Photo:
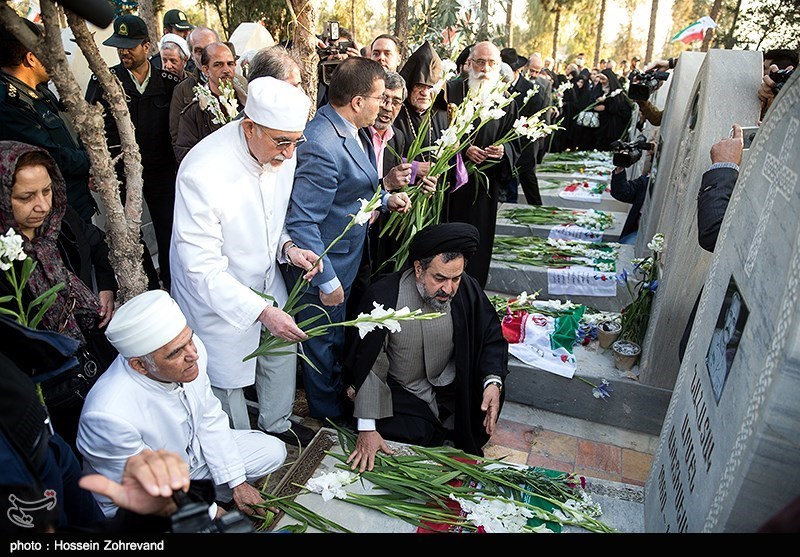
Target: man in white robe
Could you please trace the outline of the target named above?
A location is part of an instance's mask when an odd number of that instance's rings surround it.
[[[295,395],[297,366],[296,343],[289,348],[290,355],[264,356],[242,361],[259,346],[263,326],[276,336],[295,343],[307,337],[290,316],[281,310],[287,299],[287,290],[277,264],[288,263],[310,270],[318,255],[296,247],[283,227],[293,184],[296,145],[304,141],[303,133],[308,117],[311,102],[301,89],[269,76],[251,81],[243,117],[224,126],[195,145],[182,162],[178,173],[171,253],[172,288],[171,293],[187,317],[188,322],[206,344],[209,356],[208,371],[213,390],[235,429],[251,428],[243,388],[255,384],[259,407],[258,428],[294,445],[308,445],[315,431],[290,421]],[[278,307],[257,293],[261,292],[273,297]],[[320,265],[307,275],[308,279],[321,270]]]
[[[234,500],[239,510],[246,514],[264,514],[263,508],[255,509],[251,506],[264,503],[259,491],[249,483],[269,474],[283,465],[287,452],[283,442],[260,431],[232,430],[218,400],[212,392],[206,369],[207,355],[203,343],[193,332],[175,301],[164,290],[152,290],[136,296],[118,309],[107,328],[106,335],[119,354],[107,371],[100,377],[87,396],[80,420],[77,445],[84,458],[85,472],[101,474],[116,482],[121,482],[127,459],[144,451],[164,449],[182,456],[188,462],[190,479],[213,479],[220,502]],[[114,516],[118,508],[108,497],[95,493],[95,498],[106,516]]]

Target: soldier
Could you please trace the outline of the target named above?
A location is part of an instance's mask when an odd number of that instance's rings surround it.
[[[169,130],[169,113],[173,90],[181,78],[165,70],[154,70],[147,58],[150,42],[145,23],[140,17],[133,15],[121,15],[114,20],[114,33],[102,44],[117,48],[121,63],[110,68],[121,84],[135,130],[136,140],[140,150],[143,170],[143,195],[151,217],[158,247],[159,274],[163,287],[168,290],[170,285],[169,270],[169,250],[172,227],[177,165],[171,142]],[[93,75],[86,92],[86,100],[91,103],[101,103],[105,109],[104,118],[106,135],[111,156],[115,157],[121,153],[120,137],[116,124],[97,78]],[[123,166],[120,160],[117,166],[118,175],[123,176]]]
[[[0,128],[0,140],[20,141],[46,149],[55,160],[66,182],[68,204],[77,211],[81,218],[88,223],[97,212],[97,205],[91,194],[89,186],[89,159],[86,151],[65,114],[63,105],[47,87],[49,76],[47,70],[34,54],[4,28],[0,28],[0,120],[3,124]],[[42,31],[35,24],[24,18],[19,19],[37,35],[42,36]]]

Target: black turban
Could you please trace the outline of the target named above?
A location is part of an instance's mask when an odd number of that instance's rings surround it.
[[[409,260],[413,262],[447,252],[456,252],[461,253],[467,258],[471,257],[476,252],[480,238],[477,228],[471,224],[454,222],[456,223],[446,223],[429,226],[416,233],[409,248]]]

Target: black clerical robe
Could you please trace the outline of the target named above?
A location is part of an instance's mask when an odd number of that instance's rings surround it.
[[[483,399],[484,381],[488,375],[499,376],[504,382],[508,372],[508,345],[503,336],[500,320],[480,285],[471,277],[464,273],[458,290],[451,303],[450,313],[452,318],[455,372],[455,420],[453,441],[456,447],[468,453],[483,456],[482,447],[490,440],[483,424],[485,414],[480,408]],[[383,347],[388,333],[387,329],[375,329],[361,340],[355,327],[348,328],[343,371],[343,379],[347,385],[352,384],[357,390],[363,384]],[[373,302],[383,304],[385,308],[396,308],[400,281],[404,270],[388,275],[373,283],[361,299],[361,312],[369,313],[374,307]],[[501,393],[501,410],[504,399],[505,388]]]
[[[492,254],[498,206],[498,190],[512,178],[512,170],[516,164],[519,150],[519,141],[512,141],[504,145],[505,154],[501,160],[485,169],[486,179],[478,179],[476,173],[470,173],[468,182],[456,190],[454,185],[455,173],[452,169],[448,176],[451,185],[448,189],[445,199],[443,222],[466,222],[472,224],[479,230],[480,240],[478,251],[468,262],[466,272],[476,279],[482,288],[486,286]],[[497,120],[492,120],[483,125],[472,142],[477,147],[485,148],[495,143],[509,132],[518,116],[516,105],[512,102],[507,105],[504,116]],[[448,103],[460,105],[468,93],[468,82],[460,77],[446,83],[446,98]],[[466,165],[469,160],[464,153],[469,145],[464,145],[461,153]]]

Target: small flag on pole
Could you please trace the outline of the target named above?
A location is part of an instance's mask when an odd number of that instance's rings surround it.
[[[708,16],[704,16],[683,29],[671,38],[670,42],[680,41],[687,44],[693,41],[703,39],[707,30],[712,28],[716,28],[717,24]]]

